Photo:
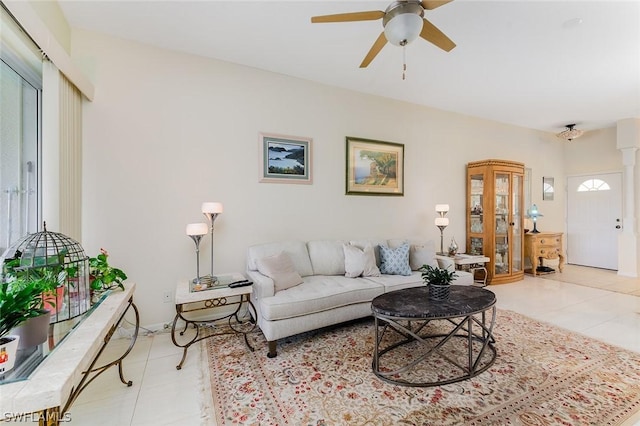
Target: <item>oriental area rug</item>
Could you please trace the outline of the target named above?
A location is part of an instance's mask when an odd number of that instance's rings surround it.
[[[239,335],[223,335],[202,341],[203,364],[211,395],[204,395],[207,424],[230,425],[307,425],[321,426],[344,425],[595,425],[619,425],[640,409],[640,355],[524,316],[511,311],[498,310],[494,333],[498,355],[493,365],[476,377],[457,383],[427,388],[400,386],[383,381],[373,374],[371,364],[375,338],[375,327],[372,318],[302,334],[278,342],[278,356],[272,359],[266,358],[267,346],[261,333],[255,332],[249,336],[256,352],[250,352]]]

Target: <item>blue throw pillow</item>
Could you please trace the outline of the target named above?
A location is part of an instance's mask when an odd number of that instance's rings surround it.
[[[412,272],[409,263],[409,257],[410,245],[405,243],[394,249],[392,249],[384,245],[379,245],[381,262],[380,271],[382,274],[401,275],[406,276],[411,275]]]

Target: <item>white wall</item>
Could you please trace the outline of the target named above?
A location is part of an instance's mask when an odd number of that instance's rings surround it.
[[[95,101],[84,106],[84,248],[92,255],[102,246],[110,252],[112,263],[123,268],[138,285],[136,297],[144,325],[170,321],[174,314],[173,304],[162,303],[162,292],[173,290],[178,279],[195,276],[195,255],[192,241],[184,233],[186,223],[205,220],[200,211],[201,201],[223,201],[226,211],[216,221],[214,256],[217,271],[244,271],[246,247],[252,244],[287,239],[417,236],[439,240],[439,230],[433,225],[435,203],[449,203],[451,224],[445,231],[445,245],[453,235],[462,247],[465,239],[465,163],[488,158],[522,161],[533,170],[533,199],[545,215],[539,224],[541,229],[564,231],[563,144],[544,133],[353,92],[215,60],[168,51],[75,29],[72,35],[72,58],[85,70],[96,87]],[[405,144],[405,197],[345,196],[345,139],[347,135]],[[258,182],[259,156],[258,133],[263,132],[313,137],[313,185],[269,184]],[[553,176],[559,186],[554,202],[542,202],[542,176]],[[201,259],[205,273],[209,268],[209,237],[202,244]]]

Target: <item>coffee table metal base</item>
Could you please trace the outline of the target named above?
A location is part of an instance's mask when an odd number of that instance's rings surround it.
[[[424,387],[445,385],[469,379],[487,370],[494,362],[497,354],[492,333],[496,315],[496,308],[494,304],[489,315],[489,310],[454,318],[430,319],[403,318],[396,316],[388,316],[374,311],[375,327],[375,346],[372,365],[374,374],[381,379],[390,383],[407,386]],[[441,371],[434,375],[436,380],[420,381],[420,377],[405,373],[410,372],[422,363],[433,363],[435,360],[442,360],[454,367],[451,371],[459,371],[459,374],[446,375]],[[404,365],[398,365],[399,359],[393,356],[404,346],[412,343],[417,346],[411,349],[412,355]],[[452,328],[450,332],[431,334],[429,324],[436,325],[445,321]],[[466,353],[451,354],[451,349],[446,346],[455,344],[455,338]],[[386,366],[384,362],[388,357],[394,357],[393,367]],[[394,342],[384,346],[385,338]],[[439,371],[436,364],[433,371]],[[463,357],[465,362],[459,362]]]

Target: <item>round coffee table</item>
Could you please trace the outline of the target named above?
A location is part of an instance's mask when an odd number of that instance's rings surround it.
[[[433,301],[428,298],[429,291],[426,286],[403,289],[383,294],[373,299],[372,310],[375,321],[375,346],[372,365],[375,375],[388,382],[401,385],[424,387],[449,384],[471,378],[487,370],[494,363],[497,353],[492,332],[496,315],[496,298],[494,293],[486,289],[470,286],[452,285],[449,299],[444,301]]]

